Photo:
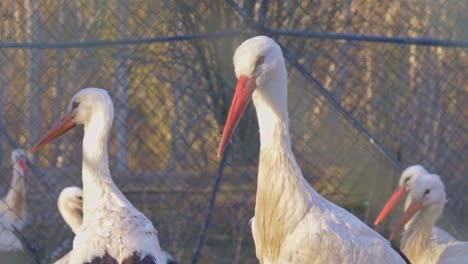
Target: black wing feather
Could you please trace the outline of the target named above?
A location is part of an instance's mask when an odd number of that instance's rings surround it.
[[[106,252],[104,256],[95,257],[91,262],[87,262],[83,264],[118,264],[117,260],[111,256]]]
[[[133,254],[123,260],[122,264],[159,264],[153,256],[149,255],[147,255],[142,258],[136,253],[138,252],[133,252]]]
[[[411,263],[407,257],[405,255],[400,249],[393,245],[390,246],[403,258],[403,259],[407,264],[411,264]]]

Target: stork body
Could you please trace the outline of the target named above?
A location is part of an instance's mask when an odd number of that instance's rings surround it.
[[[64,220],[67,224],[72,230],[75,235],[78,232],[83,220],[82,213],[82,202],[83,192],[81,188],[75,186],[71,186],[63,189],[59,195],[58,202],[58,208],[61,215]],[[64,256],[55,262],[53,264],[63,264],[68,263],[71,253],[71,251]],[[163,254],[166,255],[167,263],[162,264],[174,264],[176,263],[174,259],[170,254],[163,250]]]
[[[252,221],[252,230],[258,259],[262,264],[309,263],[404,263],[403,259],[394,251],[386,240],[353,215],[322,197],[305,180],[292,152],[290,143],[287,108],[287,72],[280,47],[272,39],[262,36],[247,40],[238,47],[234,56],[235,73],[239,80],[218,151],[218,157],[222,154],[251,98],[255,106],[260,132],[260,153],[255,211],[255,216]]]
[[[16,251],[23,250],[21,243],[13,232],[13,227],[21,231],[26,222],[26,198],[25,181],[24,179],[25,175],[28,171],[25,159],[26,157],[24,151],[21,149],[17,149],[12,152],[11,157],[13,168],[13,175],[7,195],[0,201],[0,250],[7,251]]]
[[[83,222],[73,241],[73,248],[69,260],[69,264],[96,263],[166,263],[166,257],[162,252],[159,243],[156,230],[148,219],[131,204],[114,183],[109,171],[107,146],[109,131],[112,124],[114,111],[112,102],[106,90],[95,88],[88,88],[80,91],[73,97],[70,103],[67,115],[45,134],[33,148],[35,150],[55,139],[78,124],[84,124],[82,176],[83,188]]]
[[[402,236],[401,245],[402,250],[412,263],[422,263],[426,264],[437,263],[468,263],[468,242],[457,241],[448,237],[441,237],[438,230],[442,230],[445,233],[442,229],[435,229],[435,224],[442,214],[444,206],[446,202],[446,196],[444,186],[439,176],[434,174],[427,174],[421,175],[413,181],[409,195],[411,200],[404,213],[391,235],[390,240],[392,240],[401,230],[405,228]],[[448,236],[453,237],[447,233]]]

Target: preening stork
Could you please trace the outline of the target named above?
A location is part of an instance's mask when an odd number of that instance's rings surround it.
[[[82,173],[83,191],[83,222],[73,241],[73,247],[69,260],[69,264],[96,263],[167,263],[166,257],[161,250],[156,230],[150,220],[135,208],[122,193],[115,184],[110,173],[108,163],[108,138],[114,116],[114,110],[112,101],[106,90],[95,88],[80,89],[72,98],[66,115],[44,135],[32,149],[36,150],[52,141],[77,125],[82,124],[84,128]]]
[[[416,179],[420,177],[421,175],[428,174],[428,171],[422,166],[418,164],[409,167],[404,170],[400,176],[399,183],[397,187],[379,214],[374,223],[377,227],[383,220],[391,211],[406,193],[410,192],[414,183]],[[432,232],[434,239],[440,242],[447,242],[455,239],[454,237],[442,229],[434,226]],[[404,206],[404,210],[407,209],[411,201],[411,196],[407,195]],[[411,218],[404,226],[404,230],[407,229],[412,220]]]
[[[83,192],[81,188],[75,186],[71,186],[65,188],[60,192],[58,200],[58,209],[62,217],[67,224],[72,230],[75,235],[77,233],[82,223],[82,210]],[[69,259],[71,253],[70,252],[55,262],[53,264],[64,264],[68,263]],[[175,264],[176,262],[172,256],[167,252],[163,250],[163,254],[165,254],[167,259],[167,264]]]
[[[11,152],[11,159],[13,166],[13,174],[10,186],[7,194],[0,202],[0,250],[7,251],[23,250],[22,244],[18,239],[13,232],[13,227],[19,230],[23,228],[26,222],[26,197],[25,182],[24,178],[28,171],[26,163],[26,157],[25,152],[21,149],[17,149]]]
[[[305,180],[292,152],[289,134],[287,103],[287,73],[281,49],[272,39],[264,36],[258,36],[247,40],[238,47],[234,55],[234,66],[238,82],[219,147],[217,156],[221,156],[250,100],[252,98],[257,114],[260,133],[260,153],[255,211],[255,216],[251,222],[257,257],[262,264],[282,263],[405,263],[401,256],[391,248],[390,243],[349,212],[327,200],[316,192]]]
[[[423,174],[414,180],[410,193],[411,201],[392,233],[389,240],[393,240],[397,234],[399,234],[409,220],[412,219],[407,228],[403,233],[401,243],[401,249],[409,259],[413,263],[429,264],[434,263],[468,263],[468,242],[454,240],[445,241],[441,242],[433,232],[435,223],[441,217],[446,200],[446,195],[443,183],[438,175],[432,174]]]

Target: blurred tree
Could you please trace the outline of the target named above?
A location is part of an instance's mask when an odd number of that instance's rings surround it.
[[[56,49],[56,79],[55,92],[52,93],[55,95],[55,105],[60,106],[55,108],[54,113],[54,120],[56,121],[60,119],[63,112],[64,112],[61,106],[63,105],[63,100],[67,100],[64,96],[64,61],[64,49]],[[59,11],[58,24],[58,41],[63,42],[65,41],[65,30],[66,24],[65,20],[68,7],[68,0],[61,0],[60,3],[63,8]],[[60,141],[54,148],[53,157],[56,157],[56,162],[55,166],[59,168],[62,167],[62,159],[57,158],[61,155]]]
[[[41,79],[43,67],[43,50],[37,49],[26,49],[27,71],[26,95],[27,101],[27,118],[28,136],[29,140],[37,140],[40,136],[42,120],[42,110],[41,106],[42,102],[42,88]],[[26,35],[28,42],[39,42],[43,41],[41,23],[41,12],[38,0],[26,0],[25,7],[26,10],[24,19],[27,23],[26,30]],[[30,153],[32,159],[34,159],[34,154]]]

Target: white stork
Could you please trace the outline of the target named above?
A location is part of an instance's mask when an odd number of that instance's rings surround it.
[[[428,174],[427,170],[422,166],[418,164],[409,167],[404,170],[401,175],[399,180],[399,184],[379,214],[374,223],[375,226],[379,225],[395,206],[402,197],[412,189],[413,184],[417,178],[424,174]],[[438,227],[434,226],[432,232],[435,239],[440,242],[447,242],[455,239],[454,237],[442,229]],[[404,206],[404,210],[407,209],[411,201],[411,196],[407,195]],[[410,221],[404,226],[404,230],[406,230],[412,220],[408,220]]]
[[[106,90],[95,88],[83,89],[73,96],[69,105],[67,114],[42,137],[32,150],[36,150],[50,142],[78,124],[84,125],[82,174],[83,190],[83,222],[75,237],[69,263],[71,264],[94,263],[166,263],[166,257],[161,250],[157,235],[157,231],[149,220],[131,204],[114,183],[109,170],[108,161],[108,137],[114,116],[114,110],[112,101]]]
[[[391,235],[389,240],[393,240],[396,235],[401,231],[406,223],[411,219],[413,220],[404,232],[401,241],[401,248],[412,263],[420,264],[426,264],[437,263],[441,264],[446,263],[468,263],[468,242],[454,240],[445,241],[441,242],[433,232],[435,223],[441,215],[446,201],[446,195],[443,183],[438,175],[432,174],[423,174],[414,180],[410,193],[411,202],[399,221]]]
[[[78,231],[82,223],[82,213],[83,193],[81,188],[75,186],[71,186],[65,188],[60,192],[57,203],[58,209],[62,217],[67,224],[72,230],[75,235]],[[71,250],[70,252],[53,263],[55,264],[64,264],[68,263],[71,254]]]
[[[281,49],[272,39],[264,36],[258,36],[247,40],[238,47],[234,55],[234,65],[238,83],[218,150],[218,156],[221,156],[251,98],[255,106],[260,132],[260,153],[255,213],[252,223],[252,229],[257,257],[262,264],[291,263],[297,264],[308,263],[405,263],[398,253],[392,249],[390,243],[350,213],[319,195],[305,180],[292,152],[290,143],[287,104],[287,73]]]
[[[67,224],[72,230],[75,235],[78,231],[82,223],[82,210],[83,192],[81,188],[75,186],[71,186],[65,188],[60,192],[58,200],[58,209],[62,217]],[[53,264],[67,264],[71,253],[70,252],[55,262]],[[167,264],[175,264],[176,262],[172,256],[167,252],[163,251],[167,258]]]
[[[19,230],[23,228],[26,222],[26,197],[25,182],[24,178],[28,171],[25,158],[26,158],[25,152],[21,149],[17,149],[11,152],[11,158],[13,166],[13,175],[8,193],[0,202],[0,250],[7,251],[19,251],[23,250],[22,244],[18,239],[13,232],[13,227]]]
[[[71,186],[65,188],[60,192],[57,203],[58,209],[62,217],[67,224],[72,230],[74,234],[78,233],[80,227],[82,223],[83,215],[82,217],[83,196],[83,192],[81,188],[75,186]]]

